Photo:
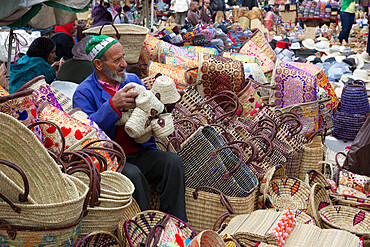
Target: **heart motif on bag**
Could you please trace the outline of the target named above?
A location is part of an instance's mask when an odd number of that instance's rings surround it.
[[[51,126],[45,130],[47,131],[47,132],[51,134],[54,133],[55,133],[56,129],[56,127],[52,125],[53,126]]]
[[[36,108],[32,108],[34,109],[31,109],[31,113],[34,118],[37,118],[37,112]]]
[[[61,127],[61,129],[65,137],[69,135],[71,132],[71,128]]]
[[[74,135],[77,140],[81,140],[83,137],[83,135],[80,130],[76,130],[75,135]]]
[[[44,144],[45,148],[49,148],[53,146],[54,144],[54,143],[51,138],[47,137],[46,137],[44,141]]]

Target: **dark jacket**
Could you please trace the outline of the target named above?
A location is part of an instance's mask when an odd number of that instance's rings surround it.
[[[241,0],[243,8],[244,7],[248,7],[250,11],[253,7],[258,7],[258,3],[257,0]]]
[[[210,3],[210,4],[209,8],[212,14],[215,12],[220,11],[225,11],[226,7],[225,1],[223,0],[211,0]]]
[[[90,75],[94,72],[94,67],[92,63],[92,62],[84,60],[76,60],[72,58],[64,63],[63,64],[60,69],[57,76],[57,80],[73,82],[79,84],[82,82]]]

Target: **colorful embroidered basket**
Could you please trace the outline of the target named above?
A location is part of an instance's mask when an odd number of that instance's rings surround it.
[[[120,242],[117,238],[116,236],[109,232],[100,231],[96,231],[89,234],[81,238],[74,246],[75,247],[101,247],[105,246],[116,247],[120,247],[122,246]]]
[[[135,247],[137,246],[141,246],[141,244],[145,244],[147,236],[154,226],[169,214],[166,214],[158,211],[154,211],[145,211],[138,214],[133,218],[125,222],[124,227],[125,246]],[[171,215],[169,215],[173,222],[174,222],[187,238],[192,239],[197,236],[197,235],[190,226],[179,219]]]

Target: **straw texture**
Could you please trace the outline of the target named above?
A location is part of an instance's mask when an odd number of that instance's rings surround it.
[[[0,133],[0,158],[7,160],[13,163],[23,170],[27,176],[30,188],[30,195],[36,203],[42,204],[62,202],[74,199],[78,197],[78,192],[74,184],[64,178],[58,166],[48,153],[44,147],[37,138],[32,131],[12,117],[4,113],[0,113],[0,127],[2,131]],[[24,190],[23,181],[17,172],[7,167],[2,167],[1,170],[6,176]],[[50,186],[50,181],[53,181],[53,186]]]
[[[147,115],[144,111],[137,107],[136,107],[128,120],[125,125],[125,130],[130,137],[134,138],[138,138],[146,134],[151,131],[151,127],[149,127],[145,128],[145,124],[147,120]]]
[[[58,102],[61,106],[65,112],[68,112],[72,110],[73,108],[72,104],[72,100],[56,89],[54,87],[50,86],[49,86],[52,91]]]
[[[186,188],[185,193],[185,198],[188,221],[188,224],[191,225],[196,232],[200,232],[207,229],[211,229],[219,216],[227,211],[222,205],[220,201],[220,195],[204,191],[198,191],[197,199],[194,199],[193,194],[194,189]],[[255,205],[257,189],[248,196],[244,197],[227,197],[233,207],[236,214],[247,214],[253,212],[255,209]],[[230,220],[231,219],[226,219],[226,222]]]
[[[75,198],[59,202],[44,204],[27,204],[14,202],[15,205],[21,209],[21,213],[16,213],[6,202],[0,201],[0,214],[2,219],[7,221],[9,224],[38,227],[43,226],[55,226],[68,224],[75,221],[80,217],[88,190],[87,186],[77,179],[63,173],[63,178],[77,188],[79,194]],[[49,190],[53,190],[51,186]]]
[[[112,25],[101,27],[94,27],[82,32],[89,35],[97,35],[104,34],[109,36],[113,38],[117,38],[115,29],[116,28],[120,36],[119,41],[123,48],[126,52],[125,59],[127,63],[137,63],[139,60],[140,53],[143,46],[146,35],[149,33],[149,29],[145,27],[137,25],[129,24],[116,24],[114,29]]]
[[[358,237],[348,232],[338,230],[330,229],[323,230],[313,225],[309,225],[305,224],[297,223],[290,235],[288,236],[285,244],[283,245],[286,247],[326,247],[330,246],[343,247],[358,247],[360,241]]]
[[[167,214],[158,211],[151,210],[145,211],[138,214],[131,220],[136,221],[137,225],[129,221],[126,222],[125,225],[126,246],[133,247],[140,246],[140,243],[145,243],[146,239],[146,236],[155,225],[167,215]],[[169,215],[173,221],[181,230],[186,238],[193,239],[197,235],[194,231],[190,226],[179,219],[173,216]],[[128,240],[130,240],[131,244],[128,243]]]
[[[100,231],[95,231],[85,236],[78,241],[74,247],[100,247],[104,246],[115,247],[120,247],[122,246],[120,242],[117,237],[112,234],[108,232]]]
[[[341,111],[337,111],[336,114],[334,123],[334,127],[333,136],[339,139],[344,140],[354,140],[359,131],[364,123],[366,119],[365,115],[346,113]]]
[[[271,180],[268,190],[267,194],[269,199],[273,206],[282,210],[283,210],[289,207],[292,211],[297,210],[308,210],[309,206],[308,203],[310,195],[310,190],[309,186],[302,181],[291,177],[278,177]]]
[[[319,170],[321,169],[321,164],[317,163],[324,159],[324,147],[322,143],[321,138],[320,136],[315,136],[311,142],[303,145],[303,153],[300,168],[299,175],[299,179],[304,180],[305,178],[306,172],[312,169]]]
[[[128,220],[133,218],[138,214],[141,212],[140,208],[135,199],[133,199],[131,204],[128,206],[121,219],[118,225],[117,231],[117,235],[120,242],[123,243],[127,243],[125,237],[124,227],[124,223]]]
[[[355,114],[365,115],[370,112],[370,107],[367,95],[366,89],[364,85],[361,81],[355,81],[355,82],[347,84],[343,89],[341,96],[340,107],[340,111],[344,113]]]

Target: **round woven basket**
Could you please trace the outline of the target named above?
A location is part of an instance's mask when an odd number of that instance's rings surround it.
[[[88,29],[82,32],[85,34],[90,35],[98,35],[103,34],[117,39],[117,32],[119,35],[118,39],[120,43],[125,51],[125,59],[127,63],[136,63],[138,62],[141,50],[144,44],[145,37],[149,33],[149,29],[145,27],[137,25],[127,24],[119,24],[115,25],[105,25]]]
[[[158,211],[151,210],[145,211],[137,214],[132,220],[138,224],[135,224],[129,221],[126,221],[124,226],[126,246],[132,247],[141,246],[140,244],[143,243],[145,244],[146,236],[155,225],[164,218],[167,214]],[[186,238],[193,239],[197,235],[194,231],[190,226],[179,219],[171,215],[169,215],[173,221],[181,230]],[[131,243],[129,243],[128,238],[129,238]]]
[[[107,208],[99,206],[92,208],[88,207],[88,214],[83,220],[79,234],[80,238],[81,237],[91,232],[99,230],[103,231],[107,231],[113,233],[116,231],[119,222],[128,206],[131,204],[132,200],[130,200],[127,204],[119,207],[111,208]]]
[[[308,185],[302,181],[298,179],[290,177],[278,177],[271,180],[267,193],[268,198],[274,207],[283,210],[289,207],[292,210],[308,210],[309,206],[308,204],[310,193],[310,189]]]
[[[101,247],[106,246],[115,247],[119,247],[123,246],[120,243],[119,239],[111,233],[109,232],[99,231],[95,231],[81,238],[74,246],[75,247]]]
[[[146,129],[145,126],[146,122],[148,118],[148,117],[147,113],[146,113],[138,107],[136,107],[132,113],[125,126],[125,130],[130,137],[134,138],[138,138],[144,135],[149,132],[151,132],[151,128],[149,125]]]
[[[303,153],[301,162],[299,170],[299,179],[304,180],[305,178],[306,172],[312,169],[319,170],[321,169],[321,164],[317,163],[324,159],[324,146],[322,142],[322,138],[319,136],[315,136],[310,143],[304,144],[303,149]]]
[[[365,121],[366,120],[366,116],[365,115],[346,113],[341,111],[337,111],[336,114],[334,122],[334,127],[333,136],[339,139],[344,140],[354,140]]]
[[[153,109],[157,111],[158,113],[162,113],[164,109],[164,106],[154,94],[150,91],[143,91],[137,96],[135,100],[136,106],[147,113],[149,113],[150,114]]]
[[[148,141],[149,141],[153,134],[152,131],[149,132],[140,137],[133,139],[138,143],[144,143]]]
[[[121,243],[126,243],[125,235],[124,230],[124,223],[128,220],[134,218],[137,214],[141,212],[141,210],[135,199],[133,199],[131,204],[128,207],[124,213],[119,223],[117,231],[117,236]]]
[[[312,210],[313,214],[317,221],[319,221],[323,228],[330,229],[336,229],[345,230],[360,236],[362,236],[366,239],[369,239],[370,235],[370,219],[368,216],[369,212],[359,209],[346,206],[342,206],[332,205],[330,198],[325,189],[321,185],[316,183],[311,189],[311,202]]]

